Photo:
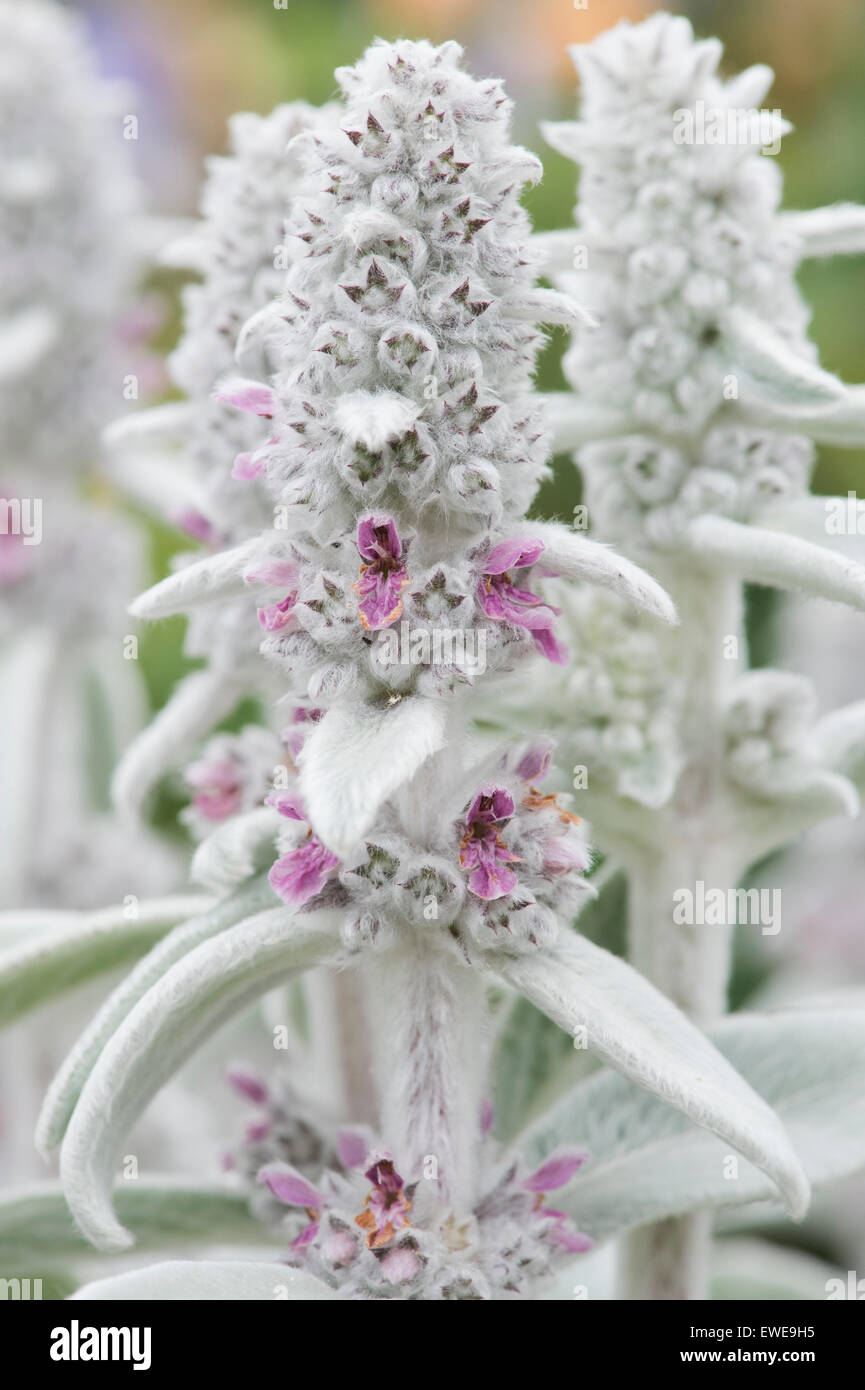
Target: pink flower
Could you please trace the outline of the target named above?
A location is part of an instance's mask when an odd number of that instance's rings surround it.
[[[564,1150],[548,1158],[544,1164],[522,1181],[523,1188],[528,1191],[543,1194],[551,1190],[556,1190],[568,1184],[579,1169],[589,1158],[588,1152],[581,1150]]]
[[[340,861],[312,832],[310,827],[305,842],[280,856],[270,869],[268,876],[269,882],[281,899],[292,906],[301,906],[320,893],[330,874]],[[303,804],[298,795],[292,792],[271,793],[266,801],[283,815],[294,820],[303,821],[307,819]]]
[[[225,1075],[226,1082],[241,1096],[255,1105],[267,1105],[270,1100],[270,1093],[268,1087],[258,1076],[241,1066],[234,1065],[228,1068]]]
[[[539,740],[525,749],[516,768],[516,773],[522,782],[531,783],[543,780],[550,768],[553,745],[552,740],[544,738]]]
[[[258,608],[257,612],[260,625],[265,631],[270,632],[278,631],[288,626],[293,620],[293,611],[297,597],[296,590],[277,603]]]
[[[30,567],[30,558],[21,537],[7,531],[0,531],[0,588],[11,587],[25,577]]]
[[[252,381],[243,381],[232,384],[228,390],[214,392],[215,399],[223,403],[244,411],[268,418],[272,417],[275,412],[276,399],[270,387]]]
[[[403,610],[402,591],[410,582],[407,570],[402,562],[403,549],[394,520],[386,515],[366,517],[359,522],[356,543],[361,556],[367,563],[361,566],[361,577],[352,587],[360,597],[359,614],[362,624],[367,630],[376,631],[388,627],[399,619]]]
[[[460,843],[460,863],[463,868],[472,870],[468,882],[469,890],[480,898],[491,900],[506,896],[516,887],[517,879],[512,870],[502,866],[511,862],[520,862],[501,840],[499,829],[505,825],[514,812],[514,800],[505,788],[490,787],[482,790],[471,804],[466,819],[467,830]]]
[[[283,901],[294,906],[301,906],[316,896],[321,891],[331,872],[339,863],[338,857],[330,852],[317,837],[311,835],[301,846],[281,856],[274,864],[268,874],[269,883]]]
[[[328,1199],[322,1192],[315,1188],[290,1164],[275,1162],[263,1167],[257,1175],[257,1180],[265,1183],[274,1196],[287,1205],[304,1207],[312,1219],[291,1243],[293,1249],[303,1249],[314,1240],[319,1230],[321,1209],[328,1204]]]
[[[410,1224],[408,1217],[412,1204],[406,1192],[403,1180],[396,1171],[392,1159],[382,1156],[366,1171],[365,1176],[373,1185],[364,1202],[364,1210],[355,1218],[356,1224],[367,1232],[366,1243],[369,1248],[376,1249],[388,1244],[397,1231]]]
[[[243,789],[239,765],[231,759],[207,761],[203,759],[191,765],[185,772],[185,781],[195,792],[191,802],[198,812],[209,821],[220,821],[235,813],[241,806]]]
[[[543,1165],[523,1180],[520,1185],[528,1192],[536,1194],[535,1212],[538,1217],[552,1223],[545,1237],[553,1244],[571,1253],[581,1253],[594,1247],[590,1237],[577,1230],[566,1212],[547,1208],[543,1205],[545,1194],[568,1184],[589,1156],[584,1150],[562,1150],[545,1161]]]
[[[537,596],[512,581],[510,570],[528,570],[538,559],[545,548],[542,541],[525,537],[513,537],[496,544],[483,563],[482,577],[478,590],[478,601],[484,614],[495,621],[509,622],[530,631],[535,645],[548,659],[557,664],[565,664],[568,654],[554,636],[553,627],[560,610],[547,605]]]

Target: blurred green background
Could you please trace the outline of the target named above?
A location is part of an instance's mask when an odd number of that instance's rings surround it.
[[[302,98],[318,103],[334,94],[333,67],[354,61],[375,35],[459,39],[474,73],[503,77],[516,105],[516,139],[536,150],[544,161],[545,179],[525,200],[539,230],[569,224],[574,200],[575,167],[542,144],[538,120],[573,116],[577,84],[566,46],[587,41],[622,18],[640,19],[660,7],[640,0],[567,0],[179,0],[92,0],[74,5],[85,17],[106,74],[132,81],[141,134],[134,151],[153,208],[168,214],[194,212],[205,155],[223,150],[227,117],[240,108],[264,112],[280,101]],[[780,106],[796,128],[781,152],[789,207],[808,207],[840,200],[865,201],[865,163],[861,155],[865,130],[865,4],[858,0],[696,0],[675,10],[691,17],[699,35],[715,34],[725,43],[728,73],[758,61],[770,64],[777,74],[769,104]],[[802,272],[802,290],[813,308],[813,329],[824,365],[851,381],[865,381],[865,257],[808,264]],[[143,632],[141,654],[153,705],[158,707],[185,668],[181,620]],[[855,451],[823,450],[815,486],[824,492],[855,490],[864,459]],[[568,459],[556,459],[554,480],[543,488],[536,505],[539,514],[569,516],[579,497],[579,480]],[[172,551],[189,543],[174,532],[149,522],[155,575],[164,573]],[[559,364],[565,340],[562,330],[553,333],[541,364],[539,384],[546,390],[563,385]],[[177,332],[177,279],[163,277],[159,284],[169,307],[158,347],[169,349]],[[763,661],[772,603],[759,594],[752,605],[755,660]],[[174,818],[170,795],[159,816],[165,826]]]

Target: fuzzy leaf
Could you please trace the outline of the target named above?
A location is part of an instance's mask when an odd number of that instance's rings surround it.
[[[633,432],[637,423],[626,412],[592,402],[567,392],[554,392],[539,397],[544,425],[551,432],[554,453],[570,453],[595,440]]]
[[[351,850],[371,826],[381,805],[403,784],[407,783],[424,762],[444,745],[446,709],[442,702],[410,697],[388,706],[346,701],[332,706],[308,736],[299,758],[301,791],[315,832],[333,853],[342,856]]]
[[[190,745],[202,739],[213,727],[230,714],[249,689],[247,680],[239,673],[230,673],[219,667],[193,672],[179,684],[166,704],[127,749],[115,771],[112,783],[112,797],[118,811],[131,818],[137,818],[150,792],[162,776],[187,757]]]
[[[248,592],[243,575],[250,561],[260,550],[260,538],[255,537],[229,550],[210,555],[186,565],[147,590],[130,605],[129,611],[134,617],[149,620],[175,615],[199,604],[236,596]]]
[[[818,755],[825,764],[851,779],[862,791],[865,787],[865,701],[859,701],[831,712],[817,723],[814,730],[814,737]]]
[[[239,1301],[295,1301],[336,1300],[339,1294],[311,1274],[276,1263],[237,1261],[169,1261],[98,1280],[84,1286],[71,1296],[73,1300],[108,1301],[130,1300],[157,1301],[209,1301],[216,1300]]]
[[[780,214],[779,220],[784,231],[793,233],[802,243],[802,253],[804,257],[823,257],[841,254],[859,254],[865,251],[865,207],[854,204],[837,204],[829,207],[797,212],[787,212]]]
[[[190,880],[215,891],[232,889],[258,871],[268,868],[277,856],[275,841],[284,821],[278,812],[270,807],[259,807],[245,814],[232,816],[203,840],[194,854],[190,871]]]
[[[616,1070],[747,1157],[779,1187],[794,1219],[802,1216],[808,1205],[808,1181],[779,1119],[707,1039],[673,1004],[627,964],[577,935],[569,934],[551,952],[489,963],[511,984],[570,1033],[585,1028],[585,1045]],[[582,1108],[574,1119],[565,1101],[554,1111],[556,1131],[592,1151],[596,1169],[598,1152],[591,1133],[581,1134],[579,1125],[588,1123]],[[533,1162],[550,1151],[542,1141],[528,1142]],[[664,1187],[671,1201],[678,1188],[664,1169]],[[614,1080],[603,1077],[585,1082],[586,1088]],[[654,1107],[666,1115],[664,1105]],[[552,1134],[552,1122],[544,1133]]]
[[[774,327],[737,305],[727,311],[722,320],[721,329],[724,343],[732,358],[732,365],[746,374],[757,389],[757,395],[803,409],[829,405],[843,398],[846,388],[836,377],[808,359],[801,357],[791,349],[786,339]]]
[[[117,419],[104,429],[102,436],[103,446],[109,453],[119,447],[124,447],[145,440],[151,444],[157,441],[180,442],[184,440],[195,417],[197,407],[193,403],[174,401],[140,411],[132,412]]]
[[[754,583],[803,591],[815,596],[847,603],[856,608],[865,608],[865,567],[830,549],[798,538],[761,528],[742,524],[717,515],[705,515],[692,522],[687,529],[686,544],[690,553],[706,567],[729,570]]]
[[[729,1238],[715,1242],[712,1253],[711,1296],[712,1300],[785,1301],[797,1300],[822,1301],[826,1299],[828,1282],[834,1278],[846,1285],[847,1273],[793,1247],[776,1244],[766,1240]]]
[[[297,915],[282,907],[261,913],[200,944],[174,964],[134,1007],[107,1043],[83,1087],[63,1140],[60,1163],[61,1177],[70,1207],[84,1234],[100,1248],[118,1249],[131,1244],[133,1237],[118,1222],[112,1209],[111,1190],[122,1141],[151,1098],[200,1044],[251,1001],[305,969],[321,963],[335,951],[336,929],[327,914],[308,913]]]
[[[21,311],[10,317],[5,318],[0,335],[0,381],[10,382],[36,369],[40,361],[52,347],[58,338],[62,326],[59,316],[51,310],[42,306],[35,306]]]
[[[234,1243],[262,1244],[262,1225],[251,1215],[247,1195],[232,1188],[166,1177],[119,1183],[114,1196],[119,1215],[133,1232],[138,1246],[144,1249],[169,1248],[194,1242],[201,1244]],[[23,1258],[91,1255],[95,1253],[75,1224],[59,1183],[53,1181],[5,1193],[0,1198],[0,1261],[5,1269],[14,1268]]]
[[[684,1115],[640,1091],[623,1077],[605,1073],[579,1085],[527,1133],[521,1145],[527,1163],[536,1164],[562,1142],[585,1144],[593,1156],[562,1200],[579,1216],[580,1227],[599,1239],[638,1225],[706,1207],[734,1205],[774,1197],[771,1178],[748,1162],[739,1162],[737,1176],[729,1176],[730,1144],[690,1125]],[[826,1007],[759,1016],[734,1015],[712,1030],[711,1040],[782,1121],[810,1181],[818,1188],[865,1169],[865,1011]]]
[[[234,895],[203,914],[186,922],[158,944],[121,983],[95,1016],[68,1054],[48,1090],[38,1122],[35,1136],[37,1150],[47,1156],[60,1142],[81,1090],[103,1048],[134,1006],[174,963],[201,943],[237,924],[242,920],[274,904],[275,896],[265,877],[238,889]]]
[[[174,926],[196,913],[207,912],[213,901],[205,896],[178,896],[141,903],[135,920],[127,920],[128,908],[112,907],[99,912],[69,914],[71,921],[66,925],[36,933],[36,939],[0,955],[0,1026],[5,1026],[36,1007],[94,977],[138,959]]]
[[[567,530],[563,525],[550,522],[539,523],[531,522],[526,529],[544,541],[545,550],[538,564],[568,579],[588,583],[615,593],[624,601],[655,618],[671,625],[677,622],[675,606],[666,591],[640,567],[618,555],[610,547]]]
[[[758,408],[753,408],[744,396],[741,402],[743,413],[754,415],[759,424],[769,423],[779,429],[808,435],[815,442],[832,446],[857,448],[865,445],[865,386],[859,385],[847,388],[845,395],[835,406],[809,410],[796,409],[792,404],[787,408],[776,402],[761,401]]]

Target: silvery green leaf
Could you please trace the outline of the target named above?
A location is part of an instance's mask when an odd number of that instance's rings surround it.
[[[743,1300],[756,1301],[797,1300],[822,1301],[826,1299],[829,1281],[840,1278],[846,1283],[846,1273],[818,1258],[793,1247],[759,1239],[727,1238],[715,1242],[712,1253],[711,1296],[713,1300]]]
[[[165,1249],[176,1245],[237,1243],[262,1244],[262,1225],[251,1215],[246,1194],[231,1187],[164,1176],[119,1183],[114,1196],[119,1215],[132,1231],[139,1249]],[[0,1259],[5,1270],[14,1267],[25,1257],[32,1259],[58,1256],[92,1256],[94,1251],[75,1224],[59,1183],[53,1181],[5,1192],[0,1198]]]
[[[802,242],[802,257],[823,257],[841,254],[859,254],[865,251],[865,207],[855,204],[841,203],[826,207],[803,211],[792,211],[780,214],[780,223],[785,232],[791,232]]]
[[[502,1142],[508,1142],[559,1092],[564,1084],[575,1084],[597,1065],[587,1051],[576,1052],[569,1035],[523,997],[517,996],[511,1003],[496,1040],[492,1061],[491,1095],[493,1099],[495,1136]]]
[[[814,730],[814,739],[817,753],[823,763],[850,778],[862,790],[865,785],[865,701],[859,701],[831,712],[818,721]]]
[[[54,344],[61,330],[61,323],[56,313],[44,306],[32,306],[5,318],[0,334],[0,380],[11,381],[32,371]]]
[[[677,623],[675,606],[666,591],[639,566],[617,554],[611,547],[589,539],[554,522],[532,523],[526,528],[544,542],[545,549],[538,565],[567,579],[592,584],[615,593],[632,606],[668,624]]]
[[[220,599],[235,597],[248,591],[244,578],[244,573],[250,561],[261,548],[260,538],[255,537],[226,551],[221,551],[190,563],[172,573],[134,600],[128,611],[135,617],[150,620],[171,616],[185,611],[190,607]]]
[[[540,274],[548,276],[573,269],[575,252],[582,244],[580,235],[575,228],[537,233],[531,237],[530,247]]]
[[[136,443],[135,446],[108,456],[104,465],[104,475],[127,497],[134,500],[160,518],[168,514],[181,515],[184,511],[191,510],[206,513],[208,500],[200,479],[196,477],[179,454],[167,447],[160,449],[158,444]]]
[[[105,1301],[133,1300],[156,1301],[201,1301],[208,1300],[251,1301],[337,1300],[337,1293],[311,1274],[276,1263],[237,1261],[169,1261],[98,1280],[84,1286],[71,1296],[72,1300]]]
[[[295,914],[284,906],[264,912],[200,944],[169,968],[132,1009],[105,1046],[83,1086],[66,1131],[60,1158],[61,1177],[71,1210],[85,1235],[99,1248],[118,1249],[130,1244],[133,1238],[113,1213],[111,1194],[121,1143],[154,1094],[206,1038],[260,994],[336,954],[337,929],[329,914]]]
[[[129,817],[137,817],[148,795],[161,777],[184,759],[190,747],[230,713],[247,692],[248,682],[241,673],[216,667],[191,673],[179,684],[166,704],[127,749],[115,770],[112,782],[112,797],[117,809]]]
[[[674,1129],[688,1131],[679,1113],[719,1138],[750,1160],[779,1188],[793,1217],[800,1218],[808,1206],[808,1180],[779,1118],[711,1043],[668,999],[627,964],[573,933],[548,953],[489,962],[508,982],[609,1065],[659,1099],[634,1101],[632,1089],[621,1082],[622,1094],[631,1095],[630,1103],[677,1117],[664,1122]],[[533,1135],[567,1132],[569,1142],[585,1143],[597,1160],[599,1151],[591,1133],[578,1132],[589,1123],[584,1108],[574,1115],[565,1100],[556,1107],[551,1118],[538,1126]],[[663,1188],[669,1195],[682,1188],[664,1169]],[[607,1136],[600,1117],[608,1114],[603,1095],[595,1111],[602,1136]],[[585,1083],[585,1088],[616,1084],[613,1077],[598,1077]],[[539,1136],[526,1142],[526,1150],[540,1151],[547,1141]]]
[[[545,426],[551,433],[554,452],[569,453],[594,440],[632,433],[636,426],[634,419],[626,412],[564,392],[555,392],[538,397]]]
[[[36,1007],[94,977],[138,959],[172,928],[192,915],[209,911],[213,900],[204,896],[178,896],[144,902],[139,905],[112,907],[95,913],[70,913],[66,924],[36,932],[34,941],[22,943],[0,955],[0,1026],[5,1026]],[[4,927],[4,914],[0,919],[0,933]],[[8,914],[14,923],[17,914]]]
[[[585,1144],[593,1156],[560,1202],[578,1215],[581,1228],[599,1239],[639,1225],[707,1207],[720,1207],[758,1201],[774,1195],[771,1176],[731,1154],[732,1138],[719,1139],[690,1125],[685,1115],[641,1091],[623,1077],[607,1073],[589,1079],[560,1101],[525,1135],[520,1147],[528,1163],[538,1162],[560,1142]],[[741,1076],[771,1107],[787,1132],[809,1180],[818,1188],[865,1169],[865,1012],[827,1007],[820,1010],[799,1010],[769,1015],[733,1015],[711,1031],[711,1039]]]
[[[134,1006],[174,963],[203,942],[274,903],[276,897],[265,877],[241,887],[237,892],[202,915],[186,922],[158,944],[121,983],[97,1013],[68,1054],[47,1092],[37,1126],[35,1140],[38,1151],[47,1156],[60,1142],[83,1085],[104,1047]]]
[[[334,704],[307,737],[299,758],[301,791],[315,832],[333,853],[342,856],[352,849],[371,826],[382,803],[419,770],[422,764],[444,745],[447,712],[443,702],[408,696],[391,705],[361,703],[358,699]]]
[[[267,868],[277,855],[275,843],[280,827],[284,822],[277,811],[266,806],[257,808],[245,814],[233,816],[219,826],[200,843],[193,857],[190,872],[191,881],[214,890],[230,890],[259,871]]]
[[[502,311],[514,318],[533,323],[573,325],[580,324],[597,328],[597,320],[571,296],[556,290],[540,288],[502,299]]]
[[[817,443],[838,447],[860,448],[865,442],[865,386],[857,385],[847,388],[844,396],[835,406],[805,410],[792,406],[785,408],[778,403],[765,400],[753,404],[744,397],[741,402],[744,413],[753,415],[762,423],[770,423],[780,430],[790,430],[807,435]]]
[[[691,522],[685,533],[685,543],[689,552],[707,568],[724,569],[754,583],[803,591],[815,596],[847,603],[858,608],[865,608],[865,567],[830,549],[789,535],[739,523],[717,515],[704,515]]]
[[[552,149],[568,158],[577,160],[587,141],[593,141],[591,128],[586,121],[566,121],[558,122],[542,121],[539,126],[544,139]]]
[[[491,1061],[491,1096],[494,1112],[494,1131],[500,1142],[507,1143],[566,1089],[570,1089],[598,1066],[597,1059],[586,1050],[575,1050],[569,1035],[519,994],[504,1011],[497,1030]],[[597,895],[581,909],[579,919],[580,932],[596,944],[612,950],[619,945],[627,915],[627,886],[625,876],[619,871],[598,883],[599,875],[593,876],[592,883],[598,887]]]
[[[739,305],[725,312],[720,325],[724,345],[731,357],[731,366],[748,376],[748,393],[755,389],[761,399],[778,400],[797,409],[830,405],[843,399],[846,388],[837,378],[794,350],[778,330]]]
[[[150,443],[158,441],[183,441],[196,414],[196,405],[191,402],[172,401],[161,405],[123,415],[106,427],[102,436],[104,448],[110,453],[117,447],[144,440]]]

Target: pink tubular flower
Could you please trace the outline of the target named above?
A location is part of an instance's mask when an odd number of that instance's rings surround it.
[[[376,631],[390,626],[400,618],[403,610],[402,590],[410,583],[408,572],[403,562],[403,549],[394,520],[386,515],[366,517],[359,522],[356,543],[361,556],[367,563],[361,566],[361,577],[352,587],[360,597],[359,614],[362,624],[367,630]]]
[[[207,545],[217,545],[219,540],[218,534],[209,519],[200,512],[193,509],[184,509],[170,514],[169,519],[181,529],[194,538]]]
[[[466,816],[466,832],[460,843],[460,866],[471,871],[468,882],[468,889],[480,898],[491,900],[506,896],[516,887],[517,880],[513,871],[503,866],[511,862],[520,862],[501,840],[499,831],[514,813],[514,800],[506,789],[498,787],[484,788],[475,798]]]
[[[559,644],[552,630],[560,610],[545,604],[539,597],[513,582],[510,570],[527,570],[537,561],[545,548],[542,541],[527,537],[513,537],[497,543],[483,562],[482,577],[478,590],[478,601],[484,614],[495,621],[509,622],[530,631],[536,647],[552,662],[563,665],[567,659],[566,650]]]
[[[267,632],[279,631],[288,626],[293,620],[293,611],[297,596],[296,591],[290,593],[282,600],[274,604],[258,608],[257,612],[260,625]]]
[[[256,1105],[267,1105],[271,1099],[269,1088],[256,1074],[241,1066],[233,1065],[226,1070],[225,1079],[238,1095]]]
[[[241,381],[230,384],[229,389],[215,392],[215,399],[223,403],[244,411],[268,418],[272,417],[275,411],[276,400],[273,392],[269,387],[253,381]]]
[[[241,806],[243,791],[238,764],[230,759],[208,761],[203,759],[192,764],[185,772],[185,781],[195,792],[191,803],[206,820],[220,821],[235,813]]]
[[[401,1176],[396,1172],[393,1161],[387,1157],[381,1157],[366,1171],[365,1176],[373,1185],[364,1202],[364,1209],[355,1219],[356,1224],[367,1232],[366,1243],[369,1248],[376,1249],[388,1244],[397,1231],[410,1224],[408,1214],[412,1205]]]
[[[280,899],[293,906],[302,906],[321,891],[332,871],[341,862],[312,832],[310,826],[305,842],[280,856],[269,870],[268,879]],[[299,797],[291,792],[270,794],[266,802],[288,818],[300,821],[306,821],[306,813]]]
[[[328,1203],[328,1199],[322,1192],[315,1188],[292,1166],[284,1163],[275,1162],[264,1167],[258,1172],[258,1181],[264,1182],[275,1197],[286,1205],[304,1207],[311,1218],[310,1222],[291,1243],[292,1249],[303,1249],[315,1239],[320,1225],[320,1212]]]
[[[577,1230],[566,1212],[547,1208],[543,1205],[546,1192],[566,1186],[589,1157],[585,1151],[575,1150],[563,1150],[547,1159],[543,1165],[523,1180],[520,1184],[525,1191],[536,1194],[535,1211],[539,1218],[553,1222],[545,1238],[560,1248],[572,1253],[581,1253],[594,1247],[590,1237]]]

